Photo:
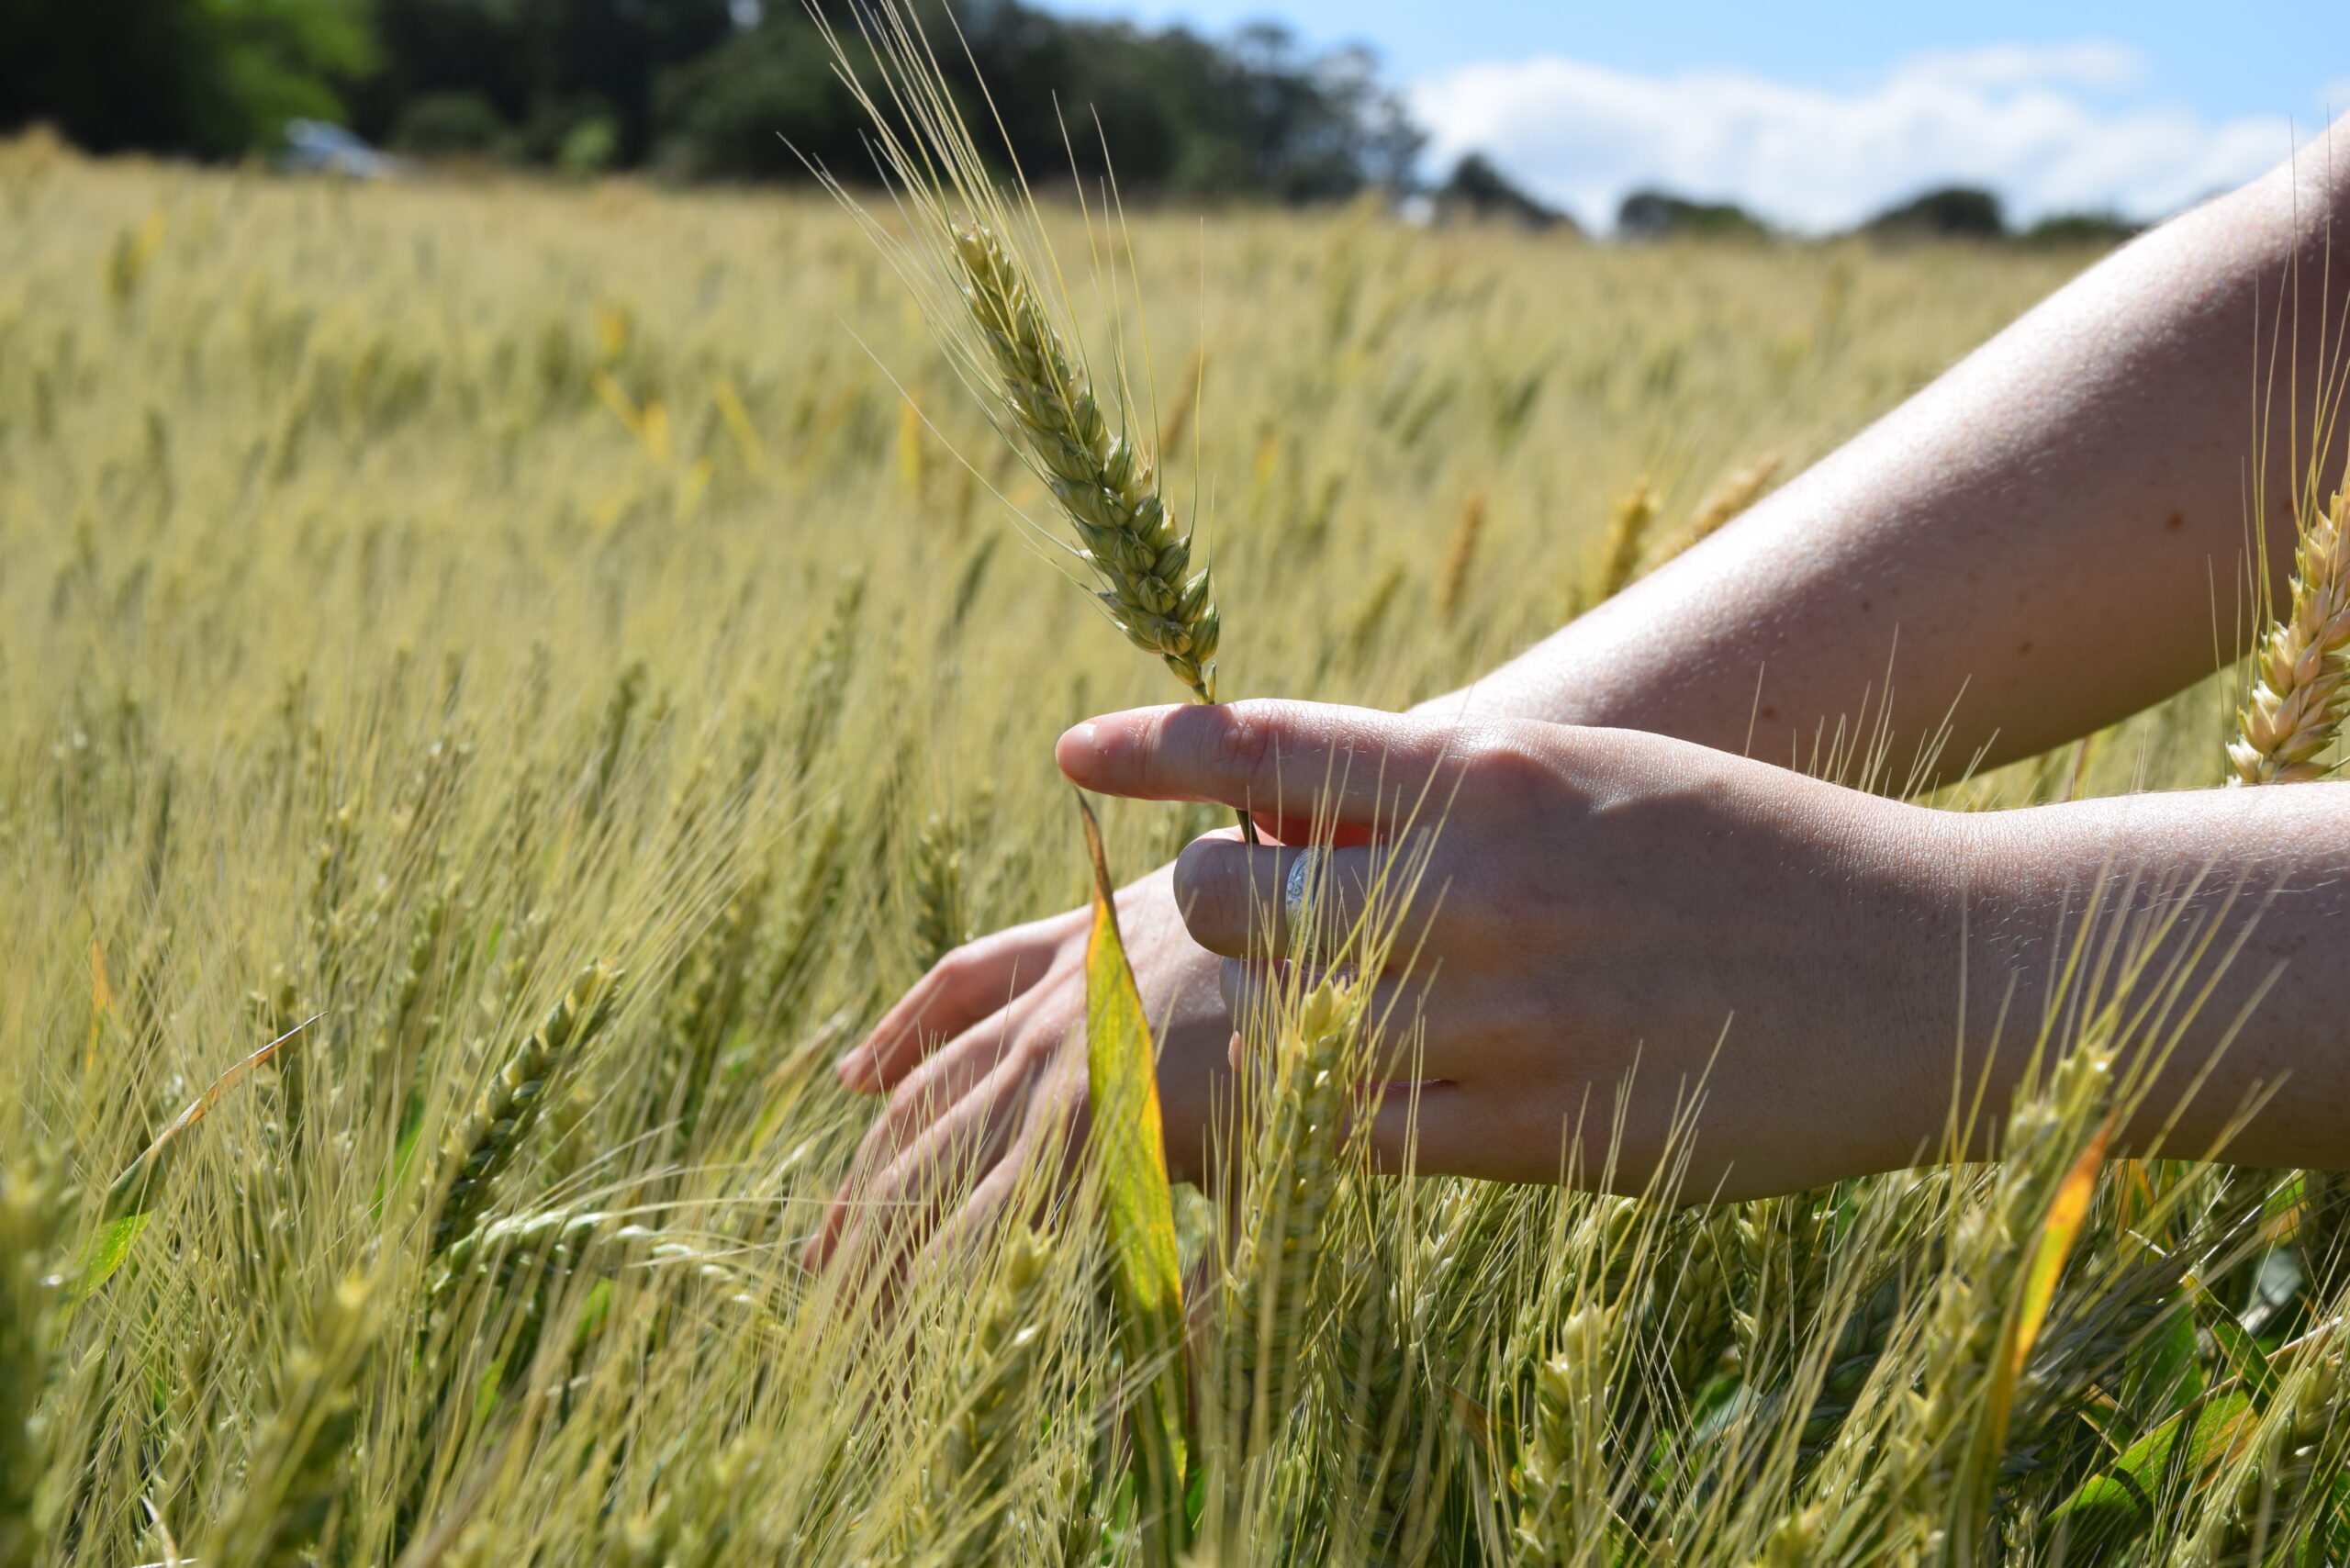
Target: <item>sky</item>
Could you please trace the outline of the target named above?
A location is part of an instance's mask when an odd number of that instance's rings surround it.
[[[1431,135],[1431,170],[1478,150],[1535,193],[1603,229],[1628,191],[1655,185],[1703,199],[1734,200],[1786,227],[1815,230],[1843,227],[1930,185],[1964,182],[1997,189],[2020,221],[2059,211],[2104,210],[2151,220],[2273,166],[2333,115],[2350,112],[2350,0],[1976,0],[1944,7],[1886,0],[1865,6],[1810,0],[1615,0],[1609,4],[1488,0],[1046,0],[1062,12],[1185,23],[1214,34],[1270,16],[1313,44],[1370,43]]]

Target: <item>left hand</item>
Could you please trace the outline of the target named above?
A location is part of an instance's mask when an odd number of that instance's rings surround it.
[[[1331,893],[1343,902],[1412,832],[1435,834],[1380,991],[1424,1027],[1422,1053],[1398,1074],[1421,1081],[1415,1107],[1398,1092],[1383,1097],[1370,1133],[1374,1156],[1399,1164],[1412,1118],[1418,1170],[1488,1178],[1646,1190],[1662,1160],[1687,1153],[1683,1198],[1751,1198],[1906,1165],[1933,1151],[1951,1100],[1966,821],[1655,734],[1518,722],[1462,726],[1360,709],[1276,701],[1135,710],[1076,726],[1058,744],[1059,765],[1076,783],[1107,794],[1229,804],[1281,825],[1284,841],[1320,822]],[[1238,1018],[1269,962],[1287,958],[1281,890],[1297,850],[1217,834],[1194,842],[1176,864],[1175,894],[1193,939],[1225,958],[1224,984]]]

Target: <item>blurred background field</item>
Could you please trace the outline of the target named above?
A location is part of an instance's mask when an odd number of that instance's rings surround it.
[[[1048,748],[1068,722],[1167,694],[1013,515],[1042,498],[947,375],[915,311],[852,221],[819,196],[477,177],[363,185],[79,156],[37,136],[0,148],[0,1138],[19,1206],[71,1190],[39,1287],[58,1350],[43,1416],[42,1562],[284,1561],[381,1562],[1092,1561],[1060,1523],[1116,1509],[1082,1488],[1104,1361],[1071,1227],[1017,1408],[1044,1434],[996,1475],[997,1499],[949,1529],[937,1454],[1010,1307],[1039,1299],[1015,1268],[924,1291],[877,1343],[844,1321],[792,1260],[872,1109],[833,1084],[829,1057],[952,942],[1080,901],[1084,859]],[[1171,495],[1195,507],[1222,588],[1224,691],[1401,706],[1506,657],[1670,547],[1740,474],[1796,472],[2086,264],[2095,251],[1735,242],[1607,247],[1510,226],[1406,227],[1372,204],[1134,217],[1153,393],[1133,417],[1164,440]],[[1718,1335],[1809,1344],[1816,1385],[1852,1328],[1891,1321],[1868,1245],[1831,1258],[1830,1233],[1912,1240],[1985,1192],[1956,1172],[1863,1184],[1827,1205],[1638,1224],[1705,1226],[1810,1284],[1776,1308],[1717,1263]],[[1977,786],[1978,801],[2218,778],[2225,715],[2206,692],[2107,743]],[[1553,1196],[1509,1198],[1507,1267],[1566,1321],[1564,1278],[1634,1234],[1617,1210]],[[1801,1474],[1793,1434],[1750,1517],[1699,1499],[1705,1562],[1762,1551]],[[479,1234],[436,1240],[428,1224],[441,1155],[500,1145]],[[319,1020],[124,1188],[115,1179],[218,1074],[313,1014]],[[1505,1555],[1517,1479],[1505,1468],[1451,1473],[1455,1536]],[[1197,812],[1113,809],[1113,864],[1137,874],[1209,823]],[[1249,1550],[1314,1561],[1435,1551],[1295,1519]],[[2244,1225],[2243,1193],[2184,1171],[2159,1204]],[[1410,1251],[1392,1195],[1349,1209],[1369,1258]],[[2110,1255],[2078,1287],[2090,1301],[2123,1271],[2122,1218],[2099,1213]],[[2071,1428],[2031,1509],[2087,1473]],[[1813,1433],[1783,1389],[1756,1422]],[[1681,1376],[1729,1417],[1711,1361]],[[590,1028],[542,1028],[567,991]]]

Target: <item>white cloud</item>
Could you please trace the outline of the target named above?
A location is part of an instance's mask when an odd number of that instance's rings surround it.
[[[2152,219],[2274,165],[2292,146],[2285,117],[2210,122],[2187,110],[2111,101],[2144,75],[2143,61],[2121,46],[2093,42],[2053,48],[2015,46],[1915,57],[1894,67],[1877,84],[1851,94],[1792,85],[1735,70],[1699,71],[1666,77],[1638,75],[1555,56],[1465,66],[1416,83],[1409,93],[1439,162],[1481,150],[1542,196],[1603,225],[1628,191],[1650,185],[1704,198],[1736,200],[1782,224],[1814,230],[1841,227],[1930,185],[1963,182],[1998,189],[2022,220],[2053,211],[2109,208]]]

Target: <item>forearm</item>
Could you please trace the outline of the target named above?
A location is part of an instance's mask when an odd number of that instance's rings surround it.
[[[1950,818],[1949,864],[1964,882],[1942,918],[1909,934],[1895,983],[1919,1008],[1901,1027],[1919,1070],[1913,1103],[1931,1116],[1950,1106],[1953,1090],[1987,1077],[1996,1107],[2024,1068],[2046,1019],[2058,1018],[2048,1043],[2059,1051],[2074,1044],[2082,1020],[2110,1001],[2131,1024],[2119,1042],[2126,1062],[2162,1066],[2127,1134],[2140,1152],[2177,1115],[2163,1152],[2182,1157],[2211,1153],[2247,1108],[2253,1113],[2221,1155],[2239,1163],[2350,1167],[2350,783],[2141,796]]]
[[[1817,734],[1888,720],[1898,764],[1947,725],[1944,767],[2026,756],[2134,711],[2206,673],[2250,636],[2247,514],[2252,491],[2261,493],[2273,573],[2290,556],[2290,502],[2311,467],[2312,419],[2350,298],[2350,266],[2325,263],[2330,240],[2350,236],[2350,121],[2279,172],[2178,218],[2106,259],[1869,430],[1718,534],[1432,711],[1643,728],[1783,763],[1805,761]],[[2334,420],[2319,468],[2331,484],[2342,474],[2343,421]]]

